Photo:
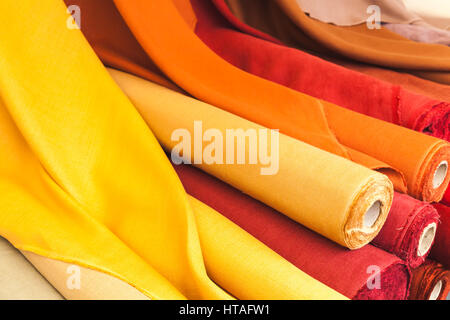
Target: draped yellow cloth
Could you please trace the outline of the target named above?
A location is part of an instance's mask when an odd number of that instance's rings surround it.
[[[210,209],[197,203],[193,212],[191,202],[157,141],[134,107],[112,80],[79,31],[67,27],[69,16],[62,1],[56,0],[30,1],[5,0],[0,2],[0,18],[5,28],[0,28],[0,188],[0,234],[19,249],[47,275],[56,267],[35,255],[96,270],[125,282],[152,299],[219,299],[246,298],[297,299],[306,298],[345,299],[341,295],[308,276]],[[251,255],[257,251],[261,260],[255,265],[243,258]],[[282,274],[272,275],[278,270],[285,270]],[[222,226],[213,233],[214,226]],[[242,278],[251,280],[237,282]],[[241,239],[239,244],[232,239]]]

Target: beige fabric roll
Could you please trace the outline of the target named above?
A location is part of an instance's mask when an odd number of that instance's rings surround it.
[[[23,254],[40,272],[66,299],[73,300],[148,300],[149,298],[132,286],[110,275],[94,270],[67,263],[57,260],[50,259],[30,252],[22,251]]]
[[[428,23],[436,27],[443,29],[450,30],[450,0],[403,0],[407,8],[418,15],[422,18]]]
[[[426,25],[422,18],[408,9],[405,5],[402,0],[296,0],[304,12],[308,13],[311,17],[326,23],[330,23],[341,26],[350,26],[365,23],[372,14],[367,12],[370,5],[377,5],[381,10],[381,22],[392,23],[417,24]],[[428,1],[420,0],[426,2]]]
[[[62,300],[63,298],[53,286],[28,262],[24,256],[5,239],[0,236],[0,300]]]

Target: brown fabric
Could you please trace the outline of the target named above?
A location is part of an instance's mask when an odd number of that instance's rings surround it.
[[[312,52],[319,55],[323,54],[396,69],[401,69],[421,77],[450,85],[450,47],[436,44],[427,44],[411,41],[384,28],[370,30],[365,24],[347,27],[331,25],[308,17],[300,8],[295,0],[263,0],[257,1],[229,0],[231,10],[237,10],[236,15],[246,23],[275,37],[288,45]]]
[[[439,263],[430,260],[421,266],[413,270],[410,291],[409,300],[445,300],[450,292],[450,271],[443,268]],[[434,295],[434,299],[430,297]],[[436,289],[440,288],[440,290]]]

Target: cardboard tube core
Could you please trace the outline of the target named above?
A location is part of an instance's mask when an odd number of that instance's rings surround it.
[[[381,203],[378,199],[377,201],[372,204],[372,205],[367,211],[364,216],[364,222],[363,220],[364,227],[370,228],[374,226],[374,225],[378,219],[381,213]]]
[[[438,299],[442,289],[442,282],[440,279],[436,284],[431,293],[430,292],[429,300],[436,300]]]
[[[433,188],[436,189],[440,187],[445,180],[448,172],[448,165],[447,161],[444,161],[440,163],[436,170],[434,174],[433,181]]]
[[[437,227],[436,223],[431,223],[425,228],[424,229],[419,240],[419,242],[417,251],[417,255],[420,257],[424,256],[430,249],[433,243],[436,233]]]

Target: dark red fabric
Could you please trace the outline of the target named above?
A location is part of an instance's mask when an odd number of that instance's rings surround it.
[[[395,193],[393,203],[387,219],[381,231],[372,243],[381,248],[396,255],[407,262],[411,268],[415,268],[421,265],[429,254],[430,250],[422,256],[418,256],[418,249],[419,241],[424,230],[428,226],[434,222],[437,226],[439,222],[439,214],[431,205],[417,200],[405,194]]]
[[[247,27],[237,20],[233,19],[223,0],[190,0],[198,18],[196,29],[197,35],[215,52],[233,65],[248,72],[310,95],[367,115],[391,122],[438,137],[446,139],[450,138],[450,103],[439,101],[407,91],[400,87],[348,69],[326,61],[296,49],[287,47],[271,41],[271,37]],[[222,15],[217,9],[222,10]]]
[[[194,167],[185,165],[174,166],[187,192],[196,198],[213,208],[248,232],[303,271],[325,284],[348,297],[354,299],[405,299],[407,295],[409,282],[409,270],[403,261],[397,257],[371,245],[367,245],[361,249],[352,251],[340,246],[325,238],[309,230],[273,209]],[[381,284],[380,289],[369,289],[366,284],[371,275],[369,267],[379,268]]]
[[[433,289],[440,280],[442,283],[442,288],[438,297],[437,300],[446,300],[446,298],[450,292],[450,271],[445,269],[439,263],[432,261],[428,260],[427,262],[418,268],[412,271],[412,277],[409,298],[411,300],[428,300]]]
[[[439,213],[441,222],[438,229],[434,245],[430,254],[430,258],[435,260],[442,264],[447,268],[450,269],[450,209],[448,206],[440,204],[435,204],[433,205],[438,212]]]

